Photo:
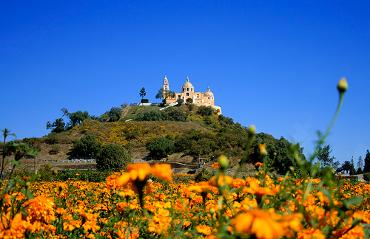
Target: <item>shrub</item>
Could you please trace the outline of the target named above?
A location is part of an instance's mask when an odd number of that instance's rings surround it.
[[[101,152],[96,159],[97,167],[98,170],[116,170],[125,168],[128,163],[131,162],[131,156],[129,152],[123,147],[119,145],[115,144],[109,144],[105,146],[104,146]]]
[[[184,104],[184,100],[183,99],[179,99],[177,100],[178,106],[180,106]]]
[[[174,152],[175,149],[174,142],[173,140],[167,137],[162,137],[155,139],[147,145],[147,148],[150,152],[150,156],[155,157],[153,158],[159,159],[165,157],[170,154]]]
[[[101,143],[99,142],[95,136],[89,135],[85,135],[87,136],[84,136],[80,139],[74,142],[71,150],[68,154],[70,158],[89,159],[96,159],[100,153],[102,149]]]
[[[59,153],[60,151],[60,146],[58,145],[52,145],[52,147],[49,151],[50,156],[51,155],[55,155]]]
[[[207,181],[213,176],[215,175],[210,171],[204,168],[200,170],[196,175],[194,179],[196,183],[197,182]]]
[[[369,183],[370,179],[370,173],[364,173],[363,176],[364,180],[368,181]]]
[[[166,120],[166,118],[167,118],[165,113],[160,111],[155,110],[151,110],[151,111],[144,112],[137,114],[136,118],[134,119],[137,121],[159,121]]]
[[[52,169],[52,166],[49,164],[45,164],[40,167],[36,176],[35,180],[40,181],[51,181],[55,175],[55,174]]]
[[[138,129],[134,129],[128,128],[123,130],[123,138],[124,136],[126,140],[132,140],[137,139],[140,135],[140,130]]]
[[[112,107],[114,108],[111,108],[109,112],[107,112],[109,118],[109,122],[113,122],[118,121],[121,117],[121,110],[122,112],[121,108],[117,107]]]
[[[186,112],[185,114],[183,110],[176,108],[171,108],[165,111],[165,112],[167,116],[167,120],[176,121],[186,121],[187,117]]]
[[[56,134],[57,133],[51,133],[45,138],[44,142],[51,145],[54,144],[60,143],[59,142],[59,140]]]
[[[193,104],[193,99],[191,98],[187,98],[186,100],[186,104]]]
[[[219,148],[216,142],[216,138],[213,134],[200,132],[201,131],[191,130],[177,137],[175,141],[175,148],[176,152],[183,152],[186,154],[196,156],[208,156],[214,153]]]
[[[226,117],[222,115],[221,114],[218,118],[220,123],[221,123],[222,126],[226,126],[233,125],[234,123],[233,119],[228,117]]]
[[[206,106],[200,106],[198,109],[197,113],[203,116],[209,116],[213,114],[214,113],[214,109],[212,107]]]

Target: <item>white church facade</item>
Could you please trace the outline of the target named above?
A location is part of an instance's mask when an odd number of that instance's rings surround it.
[[[214,108],[220,115],[221,113],[221,107],[215,105],[215,100],[213,92],[211,91],[209,87],[208,88],[206,92],[196,92],[194,87],[187,76],[186,80],[181,89],[181,92],[174,92],[174,94],[169,94],[167,93],[171,92],[168,79],[166,75],[163,80],[162,90],[163,94],[163,98],[166,98],[166,103],[170,104],[175,102],[181,99],[184,103],[189,102],[189,101],[195,105],[200,106],[208,106]]]

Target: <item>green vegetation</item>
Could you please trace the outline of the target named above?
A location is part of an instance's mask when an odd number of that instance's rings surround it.
[[[150,153],[150,156],[156,159],[160,159],[168,156],[168,155],[173,153],[175,149],[174,141],[171,138],[167,137],[161,137],[156,139],[155,139],[148,144],[147,147]]]
[[[79,159],[96,159],[97,156],[101,153],[102,147],[101,143],[99,142],[95,136],[89,135],[85,135],[80,139],[75,141],[71,150],[69,153],[70,158]]]
[[[370,173],[370,154],[369,150],[367,150],[366,155],[364,160],[365,162],[364,168],[363,172],[366,173]]]
[[[131,162],[131,156],[129,152],[123,147],[119,145],[115,144],[108,144],[103,147],[101,153],[97,156],[96,161],[97,165],[97,169],[102,171],[107,170],[120,170],[125,168],[127,164]]]
[[[58,133],[71,129],[76,126],[81,124],[84,120],[92,118],[87,111],[83,111],[69,112],[66,108],[62,108],[61,110],[63,114],[62,115],[62,116],[56,119],[52,122],[48,121],[46,125],[46,129],[51,129],[51,132],[56,133]],[[66,118],[69,120],[66,124],[64,118]]]
[[[199,114],[203,116],[209,116],[213,114],[214,113],[214,109],[210,107],[204,106],[200,106],[197,112]]]
[[[141,103],[145,103],[143,102],[145,95],[146,97],[146,91],[144,87],[142,87],[139,92],[140,98],[141,96]]]
[[[19,162],[22,158],[34,158],[37,156],[38,152],[37,148],[33,147],[26,143],[21,141],[12,141],[8,142],[6,141],[8,137],[12,135],[14,136],[9,130],[5,128],[2,132],[3,137],[3,141],[1,145],[2,151],[1,149],[2,154],[1,161],[0,175],[0,179],[4,179],[7,174],[9,179],[10,178],[14,172],[15,169]],[[10,165],[6,165],[6,157],[10,157],[14,158],[10,161]],[[7,172],[6,167],[7,167],[11,165],[10,169],[11,168],[9,172]],[[34,169],[36,172],[36,162],[34,159]]]
[[[98,118],[100,121],[105,122],[115,122],[120,120],[121,118],[121,116],[122,108],[118,107],[112,107],[111,109]]]
[[[263,162],[275,173],[282,175],[293,170],[298,175],[306,174],[301,169],[307,160],[307,169],[314,165],[320,174],[325,171],[333,172],[334,169],[356,173],[353,169],[353,162],[346,162],[340,167],[331,154],[331,147],[323,144],[337,116],[337,111],[327,131],[320,135],[315,152],[306,159],[299,144],[293,144],[284,138],[276,139],[269,134],[252,132],[230,118],[222,115],[217,115],[213,108],[204,106],[199,107],[189,102],[185,105],[180,100],[178,106],[160,110],[160,106],[141,106],[125,105],[121,107],[114,107],[99,117],[90,116],[86,111],[78,111],[71,113],[62,108],[63,116],[48,125],[53,132],[38,142],[48,144],[47,153],[61,157],[67,152],[70,158],[99,158],[104,148],[112,144],[129,149],[136,156],[144,158],[149,154],[149,158],[158,159],[165,158],[173,153],[195,160],[199,158],[206,161],[212,161],[221,154],[228,156],[231,162],[231,167],[236,167],[240,161],[251,164]],[[363,172],[370,172],[370,155],[368,151]],[[164,92],[158,91],[158,97],[162,99],[171,96],[172,92]],[[142,101],[147,93],[144,86],[139,92]],[[109,170],[115,167],[112,162],[107,162]],[[338,104],[338,110],[342,102],[342,94]],[[357,172],[362,172],[362,166],[357,168]],[[110,147],[110,151],[119,150]]]

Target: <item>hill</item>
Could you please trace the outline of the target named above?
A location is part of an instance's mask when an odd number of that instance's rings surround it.
[[[94,167],[94,163],[82,161],[78,162],[69,160],[73,158],[69,154],[75,142],[87,135],[93,136],[103,145],[112,143],[121,145],[129,150],[134,161],[138,162],[144,160],[160,160],[179,165],[184,164],[192,168],[198,164],[211,163],[218,155],[226,154],[234,165],[244,157],[251,163],[258,161],[258,144],[266,143],[272,162],[278,167],[276,172],[283,173],[292,163],[292,159],[289,153],[290,143],[283,138],[278,140],[267,134],[261,133],[257,135],[247,154],[245,151],[248,138],[247,129],[232,119],[221,115],[217,115],[210,107],[198,107],[191,105],[183,105],[166,109],[161,111],[159,106],[126,106],[120,109],[120,115],[118,121],[110,122],[108,112],[99,117],[89,117],[72,127],[68,128],[62,132],[53,132],[46,136],[41,138],[24,139],[23,141],[39,150],[38,156],[34,159],[24,159],[22,163],[26,168],[37,167],[48,164],[55,168]],[[163,138],[172,145],[169,150],[157,154],[152,146]]]

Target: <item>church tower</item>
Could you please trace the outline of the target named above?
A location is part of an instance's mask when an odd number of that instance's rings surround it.
[[[165,74],[163,81],[163,87],[162,88],[163,92],[169,92],[170,90],[169,86],[169,82],[167,77]]]

